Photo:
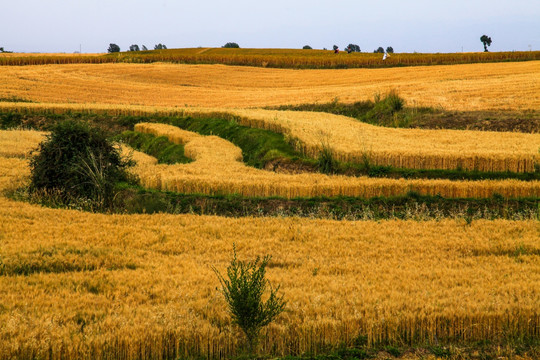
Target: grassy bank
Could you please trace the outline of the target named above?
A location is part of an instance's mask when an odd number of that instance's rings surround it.
[[[158,163],[168,164],[185,163],[190,163],[192,160],[184,155],[184,145],[171,143],[165,136],[161,136],[157,137],[152,135],[133,131],[125,131],[114,137],[115,140],[120,141],[128,145],[134,149],[145,153],[154,157],[158,160]]]
[[[415,220],[429,220],[447,218],[461,219],[467,222],[480,219],[508,219],[512,220],[531,219],[540,219],[540,208],[537,198],[504,199],[499,196],[482,199],[450,199],[437,196],[425,196],[414,193],[410,193],[404,196],[388,197],[377,197],[368,199],[344,196],[331,198],[324,197],[287,199],[276,197],[266,198],[235,195],[218,195],[184,194],[166,191],[153,190],[127,184],[119,184],[114,206],[110,211],[114,213],[141,214],[166,213],[175,214],[215,215],[230,217],[296,217],[344,220],[379,220],[392,219]],[[30,195],[24,188],[7,194],[11,199],[27,201],[55,208],[67,208],[91,211],[95,210],[87,199],[70,199],[66,202],[53,194]]]

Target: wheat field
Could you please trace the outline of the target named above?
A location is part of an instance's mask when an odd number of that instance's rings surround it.
[[[231,260],[233,243],[242,261],[272,254],[267,276],[273,285],[278,283],[287,303],[286,311],[263,332],[259,352],[270,356],[325,353],[339,344],[352,345],[359,336],[367,336],[368,344],[422,347],[485,343],[498,344],[535,343],[540,337],[540,221],[443,219],[435,221],[341,221],[275,217],[253,218],[161,214],[149,215],[94,214],[80,211],[47,208],[9,199],[6,194],[29,181],[29,152],[46,134],[41,131],[0,131],[0,359],[177,359],[186,357],[225,358],[239,354],[245,341],[231,321],[212,266],[223,272]],[[0,111],[65,113],[73,112],[147,116],[220,114],[234,122],[281,132],[299,149],[315,157],[323,144],[328,144],[338,159],[356,161],[367,154],[374,163],[419,168],[451,168],[529,171],[539,162],[539,134],[407,130],[378,128],[335,115],[261,110],[262,106],[332,101],[336,97],[345,102],[371,99],[375,93],[397,89],[410,105],[441,107],[451,110],[538,110],[540,106],[540,61],[525,62],[404,68],[307,71],[210,65],[134,64],[0,66],[0,100]],[[138,124],[136,130],[164,135],[185,146],[185,154],[196,161],[180,165],[162,165],[146,154],[132,152],[138,163],[134,170],[145,186],[159,189],[210,194],[221,193],[285,197],[325,195],[386,196],[414,192],[451,197],[540,196],[539,181],[469,181],[348,178],[343,176],[277,174],[244,166],[240,149],[225,140],[156,124]],[[36,103],[10,102],[28,99]]]
[[[265,332],[261,350],[279,354],[321,350],[325,344],[348,343],[360,334],[368,335],[370,343],[386,340],[402,344],[427,341],[450,341],[498,340],[510,337],[538,337],[540,327],[538,305],[540,298],[540,229],[537,221],[476,221],[471,224],[454,220],[419,222],[410,221],[358,222],[272,218],[261,219],[249,218],[230,219],[210,216],[140,215],[100,215],[68,210],[54,210],[0,199],[1,260],[0,298],[0,357],[60,359],[161,358],[164,354],[226,356],[235,352],[243,341],[231,325],[212,265],[222,271],[230,260],[233,241],[242,260],[269,253],[273,255],[268,272],[269,281],[280,285],[288,303],[286,312]]]
[[[245,196],[258,197],[278,196],[288,198],[326,196],[351,196],[369,198],[379,196],[393,196],[404,195],[411,191],[426,195],[439,195],[450,198],[477,198],[490,197],[496,194],[511,198],[540,196],[540,182],[511,180],[497,181],[406,180],[402,179],[386,179],[361,177],[331,176],[320,174],[281,174],[249,167],[242,163],[242,151],[230,142],[215,136],[203,136],[168,125],[147,123],[140,123],[135,126],[136,131],[168,137],[170,141],[185,145],[185,155],[195,161],[191,163],[171,165],[157,164],[157,159],[139,152],[124,149],[124,154],[131,157],[137,162],[133,170],[144,187],[183,193],[218,194],[240,194]],[[33,131],[0,131],[0,157],[25,159],[44,137],[45,133]],[[23,184],[29,172],[26,162],[18,162],[19,166],[10,168],[10,180],[16,174],[20,174],[16,184]],[[14,139],[17,146],[12,146]]]
[[[0,66],[0,97],[16,97],[43,103],[86,103],[161,106],[189,106],[221,108],[257,107],[333,101],[336,97],[343,102],[350,102],[372,99],[374,94],[396,89],[409,105],[439,107],[451,110],[523,110],[540,108],[540,61],[519,62],[377,69],[321,70],[311,70],[307,71],[214,65],[146,64],[87,64],[31,66]]]
[[[540,197],[540,182],[511,180],[493,181],[408,180],[402,179],[387,179],[362,177],[330,176],[319,174],[280,174],[248,167],[242,161],[242,151],[230,142],[215,136],[202,136],[170,125],[147,123],[135,124],[136,131],[167,137],[172,142],[185,145],[185,154],[196,161],[188,164],[166,165],[157,163],[156,159],[141,153],[135,153],[133,157],[137,162],[134,172],[139,176],[142,184],[146,187],[185,193],[222,194],[237,194],[262,197],[279,196],[288,198],[324,196],[352,196],[368,198],[378,196],[391,196],[404,195],[411,191],[427,195],[440,195],[444,197],[479,198],[492,196],[498,194],[507,197]]]
[[[416,169],[455,169],[476,170],[489,172],[496,171],[533,172],[540,161],[540,134],[530,134],[503,132],[483,132],[463,130],[434,130],[386,128],[369,125],[347,117],[323,113],[253,109],[173,108],[84,104],[34,104],[0,103],[0,110],[25,113],[35,111],[42,111],[54,113],[76,112],[91,113],[104,113],[111,116],[120,115],[151,116],[173,115],[188,116],[215,116],[236,121],[243,125],[265,129],[285,134],[296,148],[310,156],[317,157],[322,147],[327,146],[331,149],[335,158],[344,161],[361,163],[367,159],[371,164]]]

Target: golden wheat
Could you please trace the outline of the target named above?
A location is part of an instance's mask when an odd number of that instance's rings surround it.
[[[33,65],[119,62],[140,63],[166,62],[188,64],[215,64],[304,69],[339,68],[373,68],[403,66],[434,65],[447,65],[475,63],[521,61],[540,60],[540,51],[452,53],[423,54],[419,53],[405,53],[393,54],[383,61],[381,54],[377,53],[344,53],[336,54],[332,51],[320,50],[276,49],[240,49],[218,48],[184,48],[152,51],[115,53],[106,55],[98,54],[14,54],[0,53],[0,65]]]
[[[256,110],[231,110],[231,113],[240,117],[239,122],[245,125],[262,128],[284,133],[300,142],[296,144],[299,149],[316,158],[322,146],[329,146],[336,158],[343,161],[356,162],[368,161],[372,164],[381,165],[388,165],[399,168],[426,169],[455,169],[460,168],[469,170],[492,171],[535,172],[535,163],[540,163],[540,134],[532,134],[470,131],[464,130],[433,130],[388,128],[369,125],[344,116],[309,112]]]
[[[508,337],[536,337],[540,323],[540,255],[538,222],[475,221],[469,225],[459,221],[417,222],[392,221],[374,222],[357,222],[271,218],[230,219],[206,216],[140,215],[102,215],[42,208],[0,199],[1,267],[0,288],[0,358],[153,359],[176,358],[186,355],[226,356],[235,353],[242,341],[230,321],[211,266],[223,270],[231,256],[232,243],[236,243],[239,259],[252,259],[258,255],[273,254],[267,275],[273,284],[279,284],[287,302],[287,312],[265,331],[261,351],[279,354],[317,351],[326,346],[342,342],[349,343],[360,334],[368,335],[369,342],[390,341],[403,344],[442,341],[502,340]]]
[[[76,111],[92,113],[106,113],[110,115],[141,115],[145,116],[160,115],[199,115],[214,116],[233,119],[247,126],[262,128],[285,134],[298,149],[316,158],[323,145],[331,148],[335,157],[341,161],[360,162],[368,161],[373,165],[388,165],[399,168],[434,169],[455,169],[460,168],[468,170],[493,171],[532,172],[540,161],[540,134],[533,134],[447,130],[398,129],[372,126],[347,117],[323,113],[284,111],[225,109],[209,109],[201,108],[193,109],[85,104],[81,105],[69,104],[24,104],[0,103],[0,110],[23,112],[44,111],[54,113],[63,113],[69,111]]]
[[[0,67],[0,98],[16,97],[41,102],[68,103],[100,103],[124,105],[169,106],[193,106],[225,108],[270,106],[331,101],[336,98],[346,102],[372,99],[375,93],[384,93],[391,89],[397,89],[410,105],[438,107],[455,110],[480,110],[503,109],[523,110],[540,108],[540,61],[378,69],[323,70],[309,70],[305,71],[210,65],[138,64],[90,64],[8,67]]]
[[[429,195],[441,195],[445,197],[457,197],[470,198],[488,197],[498,194],[507,197],[527,197],[540,196],[540,182],[511,180],[497,181],[406,180],[402,179],[379,179],[363,177],[330,176],[319,174],[279,174],[245,166],[241,161],[242,157],[241,150],[226,140],[213,136],[201,136],[169,125],[149,123],[139,123],[134,126],[137,131],[168,137],[170,141],[185,145],[185,155],[197,161],[188,164],[166,165],[157,163],[156,159],[144,154],[135,153],[134,158],[138,163],[134,170],[145,187],[188,193],[221,194],[241,194],[247,196],[279,196],[288,198],[343,195],[348,196],[367,197],[403,195],[411,191]]]
[[[40,142],[44,140],[45,132],[19,130],[21,131],[13,130],[10,131],[0,131],[0,157],[22,157],[27,158],[31,155],[30,152],[35,149]]]
[[[147,123],[141,123],[134,126],[137,131],[167,136],[172,142],[185,144],[185,155],[195,160],[193,163],[171,165],[157,164],[157,159],[139,152],[132,152],[133,158],[137,163],[133,171],[140,179],[142,185],[146,187],[185,193],[222,194],[240,194],[246,196],[278,196],[287,198],[325,196],[347,196],[366,197],[403,195],[411,191],[427,195],[440,195],[451,198],[473,198],[490,197],[496,194],[511,198],[540,196],[540,182],[511,180],[495,181],[408,180],[402,179],[385,179],[361,177],[331,176],[320,174],[280,174],[248,167],[243,163],[241,150],[228,141],[215,136],[203,136],[168,125]],[[19,139],[18,147],[13,147],[9,155],[13,157],[23,157],[43,139],[44,133],[31,131],[0,131],[0,153],[5,146],[3,140],[8,144],[15,138]],[[28,169],[22,169],[16,184],[23,182],[28,173]],[[10,170],[10,179],[17,173],[15,168]]]

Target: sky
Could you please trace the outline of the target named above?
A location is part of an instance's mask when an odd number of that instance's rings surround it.
[[[350,43],[359,45],[363,52],[372,52],[375,48],[392,46],[395,52],[464,52],[483,51],[483,46],[479,39],[484,33],[493,39],[490,51],[519,51],[540,50],[540,0],[388,0],[384,1],[342,0],[274,0],[268,1],[246,0],[196,0],[192,1],[172,0],[0,0],[0,47],[16,52],[61,52],[72,53],[81,49],[83,53],[106,52],[110,43],[118,44],[123,51],[133,44],[153,49],[155,44],[161,43],[170,48],[203,47],[219,47],[228,42],[236,42],[243,48],[301,48],[305,45],[320,49],[337,45],[342,49]]]

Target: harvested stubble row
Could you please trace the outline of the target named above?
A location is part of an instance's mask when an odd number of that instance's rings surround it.
[[[211,265],[223,271],[230,261],[232,246],[236,242],[239,259],[253,260],[258,255],[273,254],[267,275],[272,284],[279,284],[287,302],[287,310],[263,335],[261,351],[276,354],[314,352],[342,343],[350,343],[359,335],[366,335],[370,344],[385,340],[395,344],[434,344],[438,342],[507,341],[538,338],[540,326],[540,255],[538,221],[474,221],[470,224],[453,220],[420,222],[410,221],[355,222],[288,218],[226,218],[211,216],[171,215],[108,215],[44,208],[0,198],[0,220],[2,272],[0,278],[0,358],[87,359],[163,359],[193,357],[229,357],[236,354],[243,339],[231,323],[226,304],[217,288],[219,284]]]
[[[91,113],[105,113],[111,115],[177,115],[211,116],[232,119],[246,126],[261,128],[282,133],[288,136],[297,148],[311,156],[317,157],[323,145],[330,146],[335,158],[343,161],[360,162],[368,161],[373,165],[388,165],[399,168],[422,169],[457,169],[487,171],[535,172],[535,165],[540,164],[540,134],[455,130],[396,129],[369,125],[347,117],[323,113],[288,111],[190,108],[173,108],[84,104],[16,104],[0,103],[0,109],[22,112],[45,111],[55,113],[64,113],[70,111],[79,111]]]
[[[540,182],[536,181],[525,182],[516,180],[490,181],[415,180],[370,178],[364,177],[329,176],[321,174],[279,174],[249,167],[240,161],[242,157],[241,150],[226,140],[213,136],[203,136],[168,125],[151,123],[140,123],[135,125],[136,131],[162,136],[167,136],[171,142],[185,145],[185,155],[196,160],[188,164],[165,165],[157,163],[155,158],[139,153],[133,155],[138,164],[134,170],[145,187],[188,193],[219,194],[232,194],[236,193],[246,196],[278,196],[287,198],[325,196],[331,197],[340,195],[362,197],[389,196],[402,195],[412,191],[428,195],[438,195],[451,198],[477,198],[488,197],[498,194],[507,197],[529,197],[540,196]]]
[[[322,102],[330,102],[337,98],[346,103],[372,99],[375,93],[385,93],[395,88],[410,106],[442,107],[447,110],[465,111],[486,110],[531,110],[540,109],[540,61],[487,64],[477,64],[379,69],[319,70],[304,71],[216,65],[132,64],[88,64],[15,67],[0,67],[0,98],[10,98],[15,97],[42,103],[115,104],[119,105],[172,106],[227,108],[261,107]]]

